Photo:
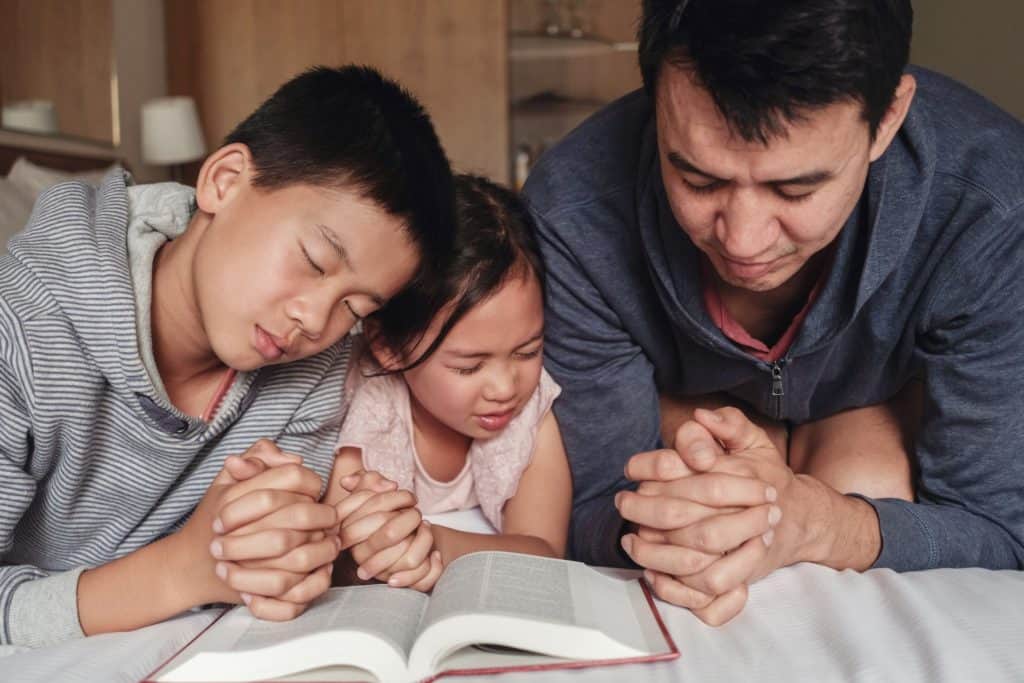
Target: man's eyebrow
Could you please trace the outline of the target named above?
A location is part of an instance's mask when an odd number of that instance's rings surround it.
[[[785,179],[772,181],[769,184],[777,186],[783,185],[790,186],[794,185],[801,186],[808,186],[817,185],[831,179],[834,175],[831,171],[821,170],[817,170],[797,176]]]
[[[671,164],[680,171],[698,174],[714,180],[722,180],[714,175],[702,170],[681,156],[678,152],[673,151],[668,153],[668,159]]]
[[[333,230],[324,224],[317,224],[316,227],[320,233],[336,252],[345,265],[350,271],[355,272],[355,269],[341,240]]]
[[[335,250],[345,266],[351,273],[356,273],[356,270],[350,259],[347,251],[338,235],[329,227],[323,224],[317,224],[316,227],[321,235],[331,246]],[[367,292],[366,295],[370,297],[378,307],[384,307],[386,303],[386,299],[379,294],[372,292]]]
[[[833,178],[835,173],[825,170],[816,170],[793,177],[768,181],[764,184],[776,186],[811,186],[820,184]],[[668,154],[668,159],[671,164],[680,171],[698,174],[713,180],[723,180],[716,176],[700,169],[677,153],[673,151]]]

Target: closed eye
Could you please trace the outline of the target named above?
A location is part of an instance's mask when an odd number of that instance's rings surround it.
[[[308,264],[321,276],[325,274],[324,269],[319,266],[316,262],[314,262],[304,245],[300,245],[301,250],[304,257]]]
[[[686,187],[695,193],[700,194],[709,194],[719,189],[724,185],[724,181],[716,180],[706,183],[700,184],[694,183],[684,178],[682,180]]]
[[[345,306],[354,318],[358,321],[363,321],[364,317],[355,311],[351,304],[348,300],[342,300]]]
[[[533,350],[525,352],[518,352],[514,354],[515,358],[523,360],[533,359],[540,355],[543,347],[539,347]]]
[[[484,363],[479,363],[469,368],[449,366],[451,370],[460,375],[471,375],[475,373],[481,369]]]

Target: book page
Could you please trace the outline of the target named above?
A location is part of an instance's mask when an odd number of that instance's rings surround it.
[[[494,553],[476,553],[464,556],[449,565],[435,587],[421,627],[423,630],[440,620],[458,614],[484,613],[523,617],[533,620],[570,625],[576,624],[575,609],[570,588],[569,563],[532,556],[498,552]]]
[[[385,641],[401,654],[403,661],[407,659],[417,633],[417,629],[428,600],[424,594],[414,590],[392,588],[382,584],[356,587],[331,589],[329,599],[317,602],[298,618],[287,622],[273,622],[253,619],[234,645],[234,650],[254,650],[268,647],[288,639],[294,639],[328,630],[350,630],[370,633]]]

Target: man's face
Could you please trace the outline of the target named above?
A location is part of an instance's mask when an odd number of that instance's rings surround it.
[[[772,138],[768,144],[748,142],[732,132],[708,93],[692,80],[689,69],[666,65],[659,78],[655,109],[661,173],[675,220],[706,256],[724,283],[756,293],[775,289],[793,277],[810,258],[834,240],[860,198],[874,151],[859,102],[843,101],[806,114],[807,119],[786,125],[786,135]]]
[[[200,318],[211,348],[223,363],[238,370],[250,370],[267,365],[286,363],[314,355],[339,341],[359,319],[375,311],[410,280],[418,264],[418,254],[400,220],[351,190],[296,185],[274,190],[257,189],[245,182],[239,185],[238,194],[218,210],[200,238],[193,267],[193,282]]]

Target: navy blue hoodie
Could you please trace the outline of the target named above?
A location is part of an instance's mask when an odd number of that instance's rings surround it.
[[[586,562],[614,565],[627,561],[617,546],[623,522],[612,503],[614,493],[628,486],[622,468],[632,454],[660,447],[658,395],[727,392],[766,415],[798,424],[889,399],[913,376],[925,379],[924,416],[914,455],[919,466],[916,502],[868,499],[879,515],[883,546],[875,565],[904,571],[943,567],[1022,568],[1024,560],[1024,412],[1024,126],[975,93],[940,75],[912,68],[919,86],[906,121],[887,151],[871,167],[862,196],[836,240],[834,265],[788,353],[774,365],[755,359],[728,341],[705,312],[699,279],[698,251],[670,214],[660,176],[651,104],[643,92],[632,93],[595,115],[542,158],[523,191],[538,225],[547,269],[546,366],[564,390],[555,408],[574,473],[574,506],[570,553]]]

